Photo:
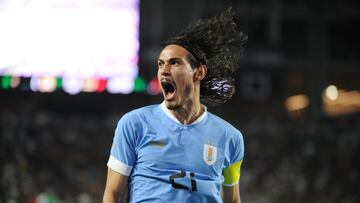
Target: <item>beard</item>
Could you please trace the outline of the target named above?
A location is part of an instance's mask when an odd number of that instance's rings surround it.
[[[165,100],[166,107],[170,110],[176,110],[180,108],[181,106],[181,104],[177,103],[174,101],[167,101]]]

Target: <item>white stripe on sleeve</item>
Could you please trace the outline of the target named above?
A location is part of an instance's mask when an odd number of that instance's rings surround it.
[[[227,187],[231,187],[236,185],[240,183],[238,182],[234,182],[236,183],[229,184],[225,184],[223,183],[222,185]]]
[[[111,156],[110,157],[108,161],[107,166],[113,170],[123,175],[128,176],[129,176],[131,172],[133,167],[125,164],[116,159],[115,157]]]

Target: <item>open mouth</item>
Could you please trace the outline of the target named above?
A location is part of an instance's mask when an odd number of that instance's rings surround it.
[[[175,85],[172,83],[168,81],[164,80],[162,81],[161,82],[162,87],[163,91],[164,97],[166,100],[169,100],[173,98],[175,94]]]

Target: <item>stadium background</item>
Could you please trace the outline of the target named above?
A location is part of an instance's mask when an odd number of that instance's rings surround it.
[[[27,88],[10,88],[6,82],[9,76],[1,76],[0,105],[0,202],[100,202],[105,182],[106,164],[116,122],[127,111],[141,106],[161,102],[161,97],[150,84],[156,74],[156,60],[163,41],[170,35],[175,35],[192,20],[210,16],[232,5],[237,14],[241,27],[249,36],[246,53],[237,73],[237,93],[231,101],[220,107],[209,107],[209,110],[219,115],[240,129],[244,135],[246,150],[241,179],[241,194],[243,202],[260,203],[271,203],[332,202],[351,203],[360,202],[360,168],[359,164],[360,144],[360,51],[359,47],[360,3],[355,0],[338,0],[324,1],[296,0],[292,1],[276,0],[230,1],[203,0],[193,1],[188,0],[178,1],[153,0],[140,2],[140,47],[139,74],[148,86],[142,91],[134,91],[128,94],[112,94],[105,91],[72,95],[60,90],[49,93],[34,92]]]

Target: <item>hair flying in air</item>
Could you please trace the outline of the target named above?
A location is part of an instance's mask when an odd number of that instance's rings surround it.
[[[237,25],[234,20],[234,13],[231,7],[225,11],[213,17],[196,21],[191,24],[177,36],[169,39],[164,43],[164,47],[170,44],[175,44],[181,46],[186,49],[191,53],[190,62],[193,67],[197,67],[203,64],[207,66],[207,74],[201,82],[200,96],[203,103],[213,106],[223,104],[231,98],[235,92],[235,84],[234,73],[236,70],[241,57],[244,51],[244,45],[248,37],[242,32],[238,30]]]

